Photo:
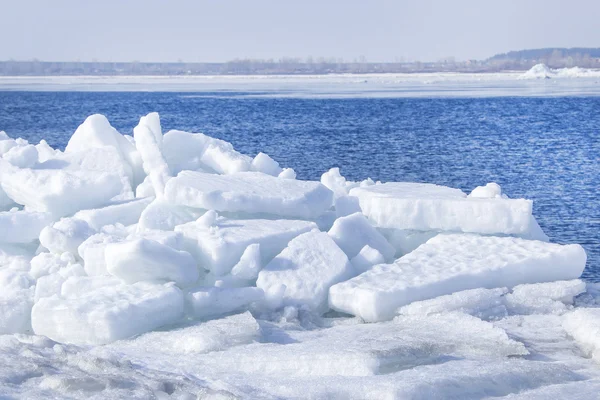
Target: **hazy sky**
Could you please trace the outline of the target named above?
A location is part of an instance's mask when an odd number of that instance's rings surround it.
[[[361,0],[293,0],[176,0],[172,1],[144,0],[0,0],[0,59],[63,61],[71,60],[132,61],[224,61],[236,58],[333,57],[351,60],[363,56],[370,61],[393,61],[401,58],[428,61],[453,56],[460,60],[486,58],[496,53],[526,48],[549,47],[600,47],[600,0]]]

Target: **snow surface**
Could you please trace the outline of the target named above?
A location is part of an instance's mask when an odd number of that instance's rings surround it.
[[[587,256],[580,246],[552,244],[534,219],[531,200],[509,198],[495,182],[475,188],[468,195],[455,188],[404,182],[348,182],[336,167],[324,173],[319,182],[297,180],[294,172],[262,152],[252,156],[238,153],[230,143],[201,134],[170,130],[163,137],[159,114],[143,115],[131,138],[118,133],[102,115],[89,116],[76,131],[63,153],[43,142],[33,145],[0,132],[0,398],[146,399],[151,398],[374,398],[595,398],[600,388],[600,286],[579,280]]]
[[[126,91],[184,92],[184,96],[205,96],[218,92],[219,96],[232,97],[245,96],[262,97],[323,98],[354,98],[359,97],[380,98],[435,97],[546,96],[564,95],[569,96],[585,94],[600,95],[600,85],[598,85],[599,69],[588,70],[576,67],[567,69],[548,84],[548,79],[519,79],[523,72],[479,73],[412,73],[362,74],[292,75],[234,76],[62,76],[0,76],[0,90],[37,91]]]
[[[302,181],[291,179],[281,179],[257,172],[241,172],[228,175],[219,175],[200,172],[182,171],[176,177],[169,181],[165,189],[167,200],[174,204],[209,210],[246,213],[251,214],[262,213],[285,217],[316,218],[326,211],[332,204],[332,192],[318,182]]]

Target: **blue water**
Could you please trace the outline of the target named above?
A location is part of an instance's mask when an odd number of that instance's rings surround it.
[[[164,130],[177,129],[204,133],[232,142],[237,150],[252,155],[263,150],[284,166],[293,167],[301,179],[318,179],[324,171],[337,165],[348,179],[357,180],[368,177],[383,181],[420,181],[457,187],[466,191],[491,181],[497,182],[510,197],[524,197],[534,200],[534,213],[543,229],[557,243],[581,243],[589,253],[585,278],[600,282],[600,97],[556,97],[538,98],[516,97],[489,98],[387,99],[365,98],[327,99],[260,98],[239,93],[202,93],[192,96],[188,93],[0,92],[0,128],[13,137],[21,136],[34,143],[44,138],[51,146],[64,148],[71,134],[87,115],[103,113],[121,133],[131,133],[140,116],[152,111],[160,112]]]

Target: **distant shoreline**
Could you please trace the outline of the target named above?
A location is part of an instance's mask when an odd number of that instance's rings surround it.
[[[526,72],[536,64],[544,64],[553,69],[576,67],[598,69],[600,65],[600,48],[547,48],[514,51],[496,55],[485,60],[473,60],[458,61],[451,57],[432,62],[426,62],[401,60],[382,62],[370,62],[363,58],[351,61],[331,57],[307,58],[251,59],[237,59],[225,62],[148,62],[72,61],[10,60],[0,61],[0,76],[256,76],[353,74],[357,75],[374,74],[475,73]]]

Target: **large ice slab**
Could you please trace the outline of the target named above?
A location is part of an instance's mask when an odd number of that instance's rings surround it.
[[[162,199],[155,199],[140,213],[137,228],[139,232],[152,229],[165,230],[173,230],[175,226],[190,222],[195,220],[204,213],[200,210],[194,209],[187,207],[170,204]]]
[[[276,215],[283,217],[316,218],[328,209],[332,204],[332,192],[324,186],[318,182],[276,178],[262,173],[254,172],[242,172],[229,175],[220,175],[189,171],[183,171],[167,183],[165,191],[166,198],[172,203],[210,210],[250,213],[262,213]]]
[[[247,171],[251,169],[252,158],[235,151],[231,144],[222,140],[216,139],[200,133],[192,133],[175,130],[171,130],[164,135],[163,146],[164,156],[173,173],[178,173],[185,170],[215,172],[221,174],[229,174],[237,172]]]
[[[98,230],[107,225],[112,225],[116,223],[120,223],[126,226],[134,224],[138,221],[142,213],[154,199],[152,198],[143,198],[123,201],[112,203],[102,208],[82,210],[75,214],[74,218],[86,221],[93,229]]]
[[[135,147],[127,138],[119,133],[116,129],[112,127],[107,119],[104,115],[95,114],[88,117],[77,129],[70,139],[65,149],[65,153],[84,152],[91,149],[111,147],[117,150],[120,156],[126,165],[126,172],[134,187],[141,183],[144,173],[142,169],[142,162],[140,156]]]
[[[81,209],[100,207],[105,205],[114,197],[123,192],[123,183],[119,174],[112,174],[103,172],[80,170],[76,171],[59,169],[16,169],[10,174],[5,174],[2,179],[2,187],[8,196],[17,203],[26,206],[30,211],[49,212],[56,217],[70,215]]]
[[[331,287],[329,296],[330,306],[334,309],[359,316],[368,321],[379,321],[392,318],[399,307],[415,301],[423,300],[463,290],[478,288],[512,287],[520,284],[575,279],[582,274],[586,261],[586,253],[580,245],[560,245],[509,237],[487,237],[470,234],[440,234],[407,255],[399,259],[394,264],[381,264],[355,278]]]
[[[275,257],[294,237],[317,228],[313,222],[290,220],[266,220],[262,219],[246,220],[239,220],[219,218],[213,221],[206,221],[202,216],[199,220],[177,226],[174,231],[183,233],[185,249],[195,256],[201,266],[219,276],[229,273],[238,262],[247,247],[256,243],[260,244],[260,253],[263,266]]]
[[[468,197],[461,190],[432,184],[401,182],[392,182],[384,184],[353,188],[349,194],[358,198],[363,213],[378,227],[425,231],[436,230],[469,232],[489,234],[523,234],[531,231],[532,219],[532,201],[523,199],[485,198]]]
[[[266,266],[258,275],[257,286],[265,291],[266,296],[271,298],[282,295],[282,305],[303,305],[314,311],[323,312],[327,311],[327,298],[329,288],[336,283],[346,280],[355,274],[354,270],[345,253],[341,250],[327,233],[315,231],[311,231],[303,234],[292,240],[285,249]]]
[[[159,198],[163,196],[166,183],[171,178],[171,173],[161,151],[162,145],[162,132],[159,117],[157,113],[151,113],[146,116],[140,118],[140,122],[134,129],[134,135],[136,147],[142,159],[144,171],[149,177],[153,187],[155,195]]]
[[[106,246],[105,253],[106,267],[108,272],[128,283],[132,283],[147,280],[157,280],[174,281],[178,286],[185,287],[193,285],[200,276],[195,261],[190,254],[184,251],[179,251],[150,239],[139,238],[118,243],[113,243]]]
[[[183,314],[183,294],[177,287],[171,284],[162,285],[143,282],[130,285],[105,286],[73,298],[64,299],[57,295],[41,299],[32,308],[32,328],[37,335],[44,335],[55,341],[84,345],[92,345],[103,344],[130,337],[177,321]]]

